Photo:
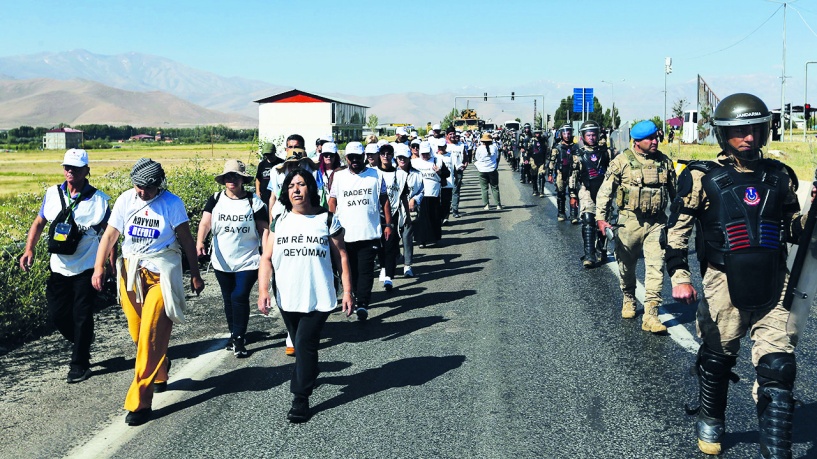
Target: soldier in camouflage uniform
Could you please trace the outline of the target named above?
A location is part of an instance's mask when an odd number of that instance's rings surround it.
[[[697,299],[697,291],[692,287],[688,261],[688,244],[692,228],[696,228],[696,250],[703,278],[703,295],[698,306],[696,328],[702,343],[696,363],[700,394],[696,425],[699,450],[708,454],[721,454],[720,436],[724,433],[728,386],[737,358],[741,339],[748,331],[754,343],[751,354],[757,377],[753,392],[757,403],[761,455],[765,458],[791,458],[791,442],[794,401],[792,393],[796,372],[794,349],[798,336],[786,330],[791,314],[783,306],[788,275],[786,266],[787,242],[797,242],[805,222],[795,192],[798,182],[792,170],[777,161],[763,159],[761,152],[768,139],[772,115],[760,99],[750,94],[734,94],[722,100],[714,111],[713,124],[721,150],[716,162],[697,161],[689,164],[679,178],[677,199],[672,204],[666,239],[667,270],[672,280],[674,298],[689,305]]]
[[[606,251],[600,261],[597,256],[597,252],[602,253],[604,245],[604,233],[597,237],[596,211],[595,201],[598,191],[602,184],[610,161],[610,157],[606,146],[598,145],[600,130],[600,125],[594,121],[586,121],[581,125],[580,132],[583,145],[579,150],[577,166],[580,188],[578,192],[582,222],[582,234],[584,250],[583,265],[587,269],[594,267],[598,262],[606,259]]]
[[[598,230],[603,233],[612,226],[608,222],[611,201],[615,200],[619,213],[619,228],[616,235],[615,253],[620,272],[620,284],[623,294],[622,317],[630,319],[635,317],[636,263],[643,253],[645,264],[645,298],[642,330],[654,333],[665,332],[666,328],[658,318],[663,280],[664,252],[660,244],[660,236],[667,222],[666,207],[675,196],[676,186],[676,177],[671,160],[657,149],[657,128],[652,121],[646,120],[635,124],[630,131],[634,149],[627,149],[612,160],[597,195],[596,205]]]
[[[575,173],[574,155],[578,153],[578,148],[573,142],[573,127],[569,124],[565,124],[560,127],[560,138],[559,142],[554,144],[549,163],[550,173],[554,178],[554,182],[557,192],[557,221],[565,221],[566,217],[565,210],[566,198],[571,177],[574,176],[573,183],[575,188]],[[575,213],[571,204],[571,212],[578,223],[578,202],[576,202],[576,206]],[[574,199],[577,199],[577,191]]]

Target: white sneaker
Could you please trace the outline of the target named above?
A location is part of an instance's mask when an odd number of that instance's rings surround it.
[[[485,205],[484,210],[490,210],[490,205]]]
[[[404,269],[404,277],[413,277],[414,275],[411,266],[405,266]]]
[[[502,210],[502,206],[501,205],[497,205],[496,208],[498,210]]]
[[[386,275],[385,268],[381,268],[379,276],[379,281],[382,282],[386,280],[387,279]]]

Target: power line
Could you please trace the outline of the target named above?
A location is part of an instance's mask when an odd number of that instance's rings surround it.
[[[816,36],[817,36],[817,34],[806,21],[803,17],[799,10],[796,8],[792,7],[798,14],[798,15],[804,23],[809,30]]]
[[[772,19],[783,6],[782,3],[768,18],[755,29],[747,35],[742,38],[738,41],[724,48],[704,54],[696,56],[683,58],[681,59],[695,59],[704,57],[712,55],[729,49],[739,44],[751,36],[766,24],[770,20]]]

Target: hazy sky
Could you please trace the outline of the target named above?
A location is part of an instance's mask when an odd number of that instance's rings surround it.
[[[663,98],[664,57],[673,57],[673,72],[668,78],[670,86],[693,81],[700,73],[722,97],[737,91],[760,92],[769,105],[779,106],[782,63],[783,4],[764,0],[611,1],[607,0],[541,1],[323,1],[81,1],[70,2],[1,0],[0,56],[64,51],[81,48],[99,54],[118,54],[132,51],[166,57],[192,67],[227,76],[238,76],[328,93],[341,93],[363,96],[412,91],[436,93],[474,88],[528,86],[540,81],[596,88],[597,96],[607,95],[611,88],[600,80],[615,81],[615,93],[660,88],[655,98]],[[803,100],[804,62],[817,59],[817,0],[791,1],[787,10],[787,90],[798,105]],[[808,89],[817,98],[817,64]]]

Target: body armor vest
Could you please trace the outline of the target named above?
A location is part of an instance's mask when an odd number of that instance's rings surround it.
[[[639,161],[631,150],[627,149],[623,152],[628,160],[630,166],[627,172],[622,175],[621,183],[616,192],[616,204],[620,209],[640,212],[645,215],[656,215],[664,212],[669,198],[667,187],[669,183],[669,168],[673,166],[661,157],[657,160],[644,158]]]
[[[740,173],[730,166],[717,168],[705,174],[702,179],[703,189],[709,202],[709,208],[702,212],[698,219],[696,241],[699,258],[716,266],[727,274],[727,283],[732,303],[739,309],[748,310],[764,309],[773,306],[780,298],[784,277],[779,274],[784,265],[786,255],[785,236],[783,226],[783,205],[788,192],[788,175],[771,162],[763,161],[755,172]]]
[[[580,152],[580,157],[583,167],[581,181],[587,187],[591,194],[592,199],[595,201],[597,193],[603,182],[606,171],[609,165],[609,154],[606,148],[597,146],[591,149],[583,148]]]
[[[561,171],[565,176],[569,175],[572,161],[572,156],[576,149],[574,145],[570,145],[560,142],[555,147],[557,152],[555,168]]]

